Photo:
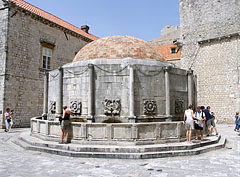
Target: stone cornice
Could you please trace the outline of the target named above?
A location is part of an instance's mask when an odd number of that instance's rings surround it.
[[[198,44],[202,44],[207,43],[218,40],[227,39],[225,38],[230,38],[238,36],[240,36],[240,31],[239,33],[235,33],[229,34],[226,35],[213,38],[211,38],[203,40],[200,40],[199,39]]]

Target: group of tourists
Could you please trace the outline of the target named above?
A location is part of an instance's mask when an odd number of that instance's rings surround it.
[[[192,132],[195,128],[196,136],[195,140],[198,140],[199,138],[199,132],[201,135],[201,140],[202,142],[204,137],[203,134],[204,128],[207,128],[207,136],[213,135],[212,134],[214,129],[217,136],[218,134],[216,126],[216,120],[213,112],[211,112],[210,107],[211,106],[207,106],[206,110],[204,106],[199,106],[197,107],[197,111],[194,113],[192,104],[191,106],[190,104],[188,108],[185,112],[184,115],[184,119],[185,129],[187,130],[186,134],[187,140],[187,142],[191,143]]]
[[[4,113],[5,125],[5,132],[9,132],[8,133],[11,131],[13,123],[13,116],[14,110],[10,110],[10,108],[7,108],[5,114]]]

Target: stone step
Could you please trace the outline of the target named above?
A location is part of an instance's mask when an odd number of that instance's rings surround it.
[[[166,151],[154,152],[132,153],[125,153],[97,152],[78,152],[69,150],[53,149],[55,148],[36,146],[30,145],[20,139],[15,140],[14,143],[18,145],[27,150],[37,151],[42,152],[54,154],[58,155],[74,157],[89,158],[107,158],[128,159],[146,159],[155,158],[172,157],[179,156],[196,155],[214,150],[216,150],[224,147],[226,142],[226,139],[222,137],[218,143],[205,146],[189,150],[190,149],[186,150]]]
[[[37,142],[31,142],[35,139],[28,136],[28,140],[25,136],[21,136],[18,138],[13,140],[14,143],[27,150],[37,151],[49,153],[59,155],[75,157],[98,158],[110,158],[133,159],[141,159],[156,158],[169,157],[180,156],[195,155],[214,150],[222,148],[225,146],[226,140],[225,138],[220,136],[215,140],[206,143],[201,146],[194,146],[194,144],[187,145],[192,148],[177,148],[173,149],[174,145],[164,145],[160,144],[156,145],[150,145],[142,147],[135,146],[133,147],[118,147],[120,151],[116,150],[117,146],[105,146],[103,147],[99,146],[95,146],[91,148],[90,146],[86,146],[74,145],[70,144],[64,145],[42,142],[43,141]],[[168,146],[173,148],[166,148],[162,151],[158,150],[164,147],[162,146]],[[180,147],[180,145],[176,143],[176,147]]]
[[[212,137],[203,142],[199,141],[196,142],[192,144],[187,144],[186,142],[178,143],[161,144],[132,146],[127,146],[105,145],[91,145],[69,144],[59,144],[55,142],[44,141],[37,138],[33,137],[28,134],[21,134],[19,138],[26,143],[32,146],[44,147],[62,150],[65,150],[79,152],[97,152],[118,153],[137,153],[152,152],[167,151],[188,150],[189,150],[214,144],[218,143],[221,138],[221,136],[216,137]]]

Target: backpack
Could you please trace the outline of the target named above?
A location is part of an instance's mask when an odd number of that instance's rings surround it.
[[[200,121],[196,120],[194,120],[195,122],[195,124],[197,124],[202,127],[203,127],[203,125]],[[201,115],[202,119],[204,119],[203,110],[202,113],[202,117]],[[195,117],[197,117],[197,112],[195,112]]]
[[[202,119],[204,119],[203,111],[201,111],[202,115]],[[195,112],[195,117],[197,117],[197,112]]]

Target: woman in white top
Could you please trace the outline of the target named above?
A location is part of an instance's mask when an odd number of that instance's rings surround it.
[[[194,128],[194,119],[193,106],[191,105],[189,105],[189,109],[186,110],[184,115],[184,119],[185,129],[187,130],[186,134],[187,140],[187,142],[191,142],[192,131]]]

